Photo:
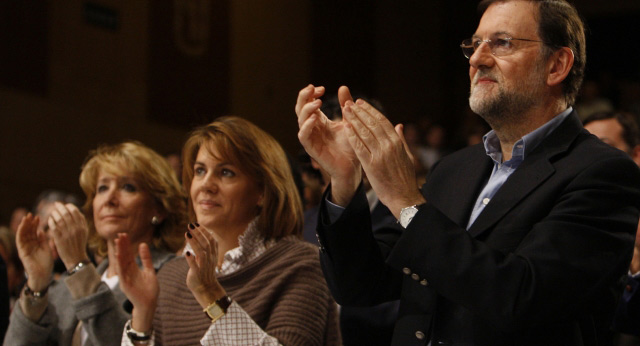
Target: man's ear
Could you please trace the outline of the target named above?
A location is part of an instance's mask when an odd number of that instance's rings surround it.
[[[574,61],[574,53],[570,48],[566,47],[562,47],[555,52],[550,56],[548,64],[549,70],[547,81],[548,86],[554,86],[563,82],[569,73],[573,65]]]

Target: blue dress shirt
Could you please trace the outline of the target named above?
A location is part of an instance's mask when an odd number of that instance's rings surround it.
[[[524,136],[515,143],[512,149],[512,156],[510,160],[503,162],[501,147],[498,137],[493,130],[484,135],[483,138],[486,153],[494,162],[494,167],[489,180],[479,195],[476,201],[466,228],[469,229],[474,222],[500,188],[506,181],[511,174],[516,170],[526,157],[534,149],[552,132],[553,132],[572,111],[572,107],[570,107],[540,127]]]

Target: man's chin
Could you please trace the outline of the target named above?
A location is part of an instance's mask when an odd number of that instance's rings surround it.
[[[488,106],[490,103],[486,95],[481,96],[476,94],[469,97],[469,105],[472,111],[477,114],[481,115],[486,112],[486,111],[489,107]]]

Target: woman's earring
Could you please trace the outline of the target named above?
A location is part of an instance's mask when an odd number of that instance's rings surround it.
[[[155,226],[159,225],[161,221],[160,220],[157,216],[153,216],[151,220],[151,224]]]

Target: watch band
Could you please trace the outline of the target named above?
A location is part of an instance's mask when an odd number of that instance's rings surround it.
[[[210,305],[203,309],[203,311],[207,317],[211,319],[211,323],[213,323],[225,315],[228,309],[232,302],[231,298],[226,295],[221,298],[211,303]]]
[[[46,294],[50,285],[50,283],[41,291],[32,291],[26,283],[24,286],[24,295],[30,298],[39,299],[43,298]]]
[[[140,332],[132,328],[131,324],[131,320],[128,320],[125,326],[125,330],[128,338],[132,341],[132,343],[144,344],[148,344],[151,339],[152,335],[152,330],[151,330],[147,332]]]

